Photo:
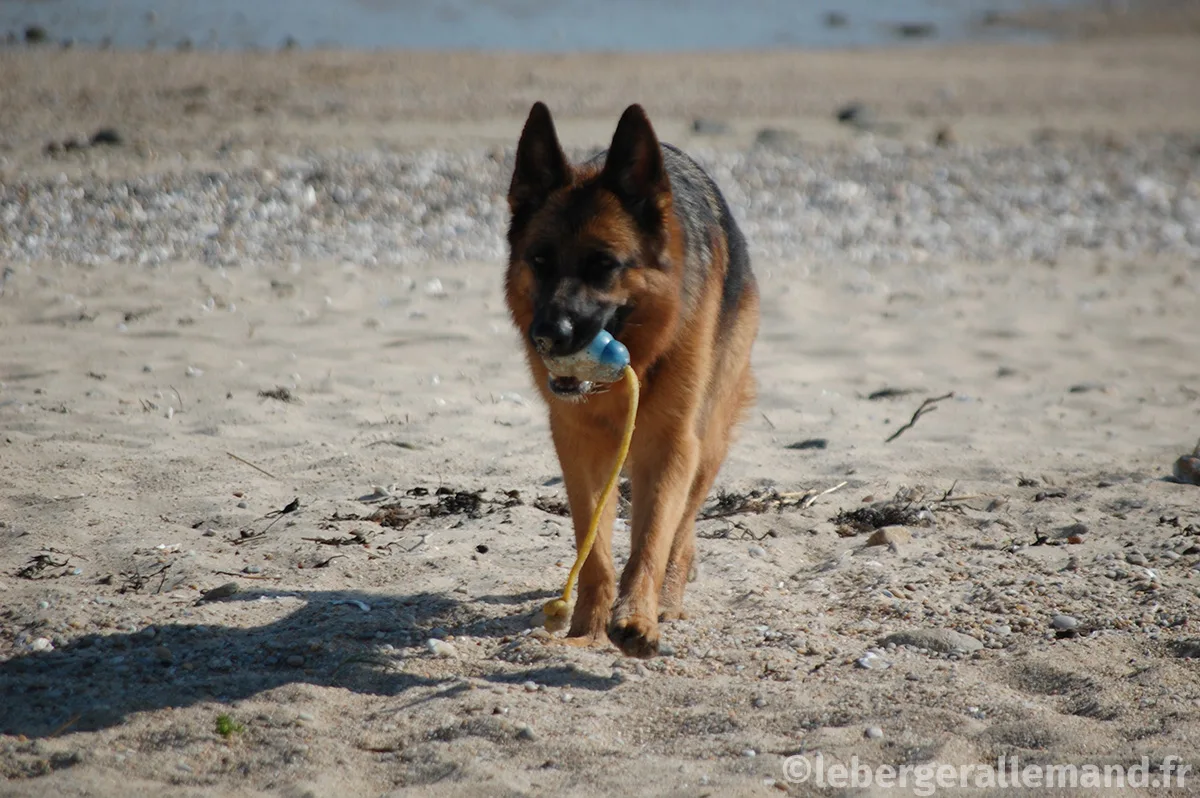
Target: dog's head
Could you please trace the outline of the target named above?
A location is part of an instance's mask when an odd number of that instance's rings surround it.
[[[561,148],[549,110],[540,102],[533,106],[520,138],[508,198],[511,215],[508,237],[510,256],[506,294],[516,324],[528,338],[530,348],[549,364],[583,350],[603,328],[628,345],[636,360],[639,334],[637,316],[666,322],[673,314],[674,304],[665,301],[671,294],[669,231],[672,194],[659,142],[642,107],[632,104],[621,117],[603,162],[572,166]],[[568,377],[557,381],[551,373],[551,389],[565,398],[581,392],[581,387]]]

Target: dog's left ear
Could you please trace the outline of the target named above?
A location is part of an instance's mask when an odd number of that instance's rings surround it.
[[[659,211],[658,197],[670,191],[670,182],[666,172],[660,143],[642,106],[635,104],[628,107],[618,123],[603,169],[603,182],[641,222],[650,222]]]

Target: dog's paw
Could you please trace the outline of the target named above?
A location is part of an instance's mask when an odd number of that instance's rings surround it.
[[[635,615],[614,619],[608,628],[608,639],[627,656],[642,658],[650,658],[658,654],[659,636],[657,621]]]

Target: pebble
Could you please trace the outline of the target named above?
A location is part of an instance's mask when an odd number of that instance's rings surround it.
[[[767,552],[764,547],[756,545],[749,546],[748,552],[751,557],[764,558],[767,556]]]
[[[975,638],[949,629],[919,629],[894,633],[882,639],[880,645],[908,646],[941,653],[964,652],[968,653],[980,650],[983,646],[982,642]]]
[[[1061,614],[1056,614],[1051,620],[1051,624],[1054,629],[1061,631],[1067,631],[1076,629],[1080,624],[1079,620],[1072,616]]]
[[[1176,480],[1182,483],[1190,484],[1200,486],[1200,455],[1186,455],[1180,457],[1175,463],[1173,469],[1173,474]]]
[[[879,726],[870,726],[865,729],[864,736],[868,739],[880,739],[884,736],[883,731]]]
[[[705,163],[721,185],[752,246],[751,257],[819,263],[821,269],[913,263],[920,259],[983,261],[1051,260],[1082,248],[1122,256],[1157,253],[1200,259],[1200,222],[1193,210],[1200,201],[1200,183],[1177,179],[1179,164],[1192,163],[1187,136],[1144,136],[1113,152],[1084,141],[994,148],[945,148],[880,139],[841,149],[756,148],[705,153]],[[90,265],[119,262],[149,265],[191,259],[215,266],[310,259],[396,266],[434,262],[500,261],[504,257],[508,211],[503,193],[494,190],[508,179],[512,165],[481,148],[398,152],[367,151],[312,157],[302,164],[274,166],[272,177],[251,165],[134,176],[19,174],[0,183],[0,261],[7,263],[63,262]],[[354,203],[336,205],[330,186],[354,186]],[[304,182],[318,170],[324,178],[317,186]],[[1170,221],[1172,206],[1180,209],[1182,221]],[[442,289],[452,295],[459,286],[443,281]]]
[[[53,651],[54,647],[52,642],[49,638],[43,637],[35,638],[30,645],[31,650],[38,652],[46,652]]]
[[[912,541],[911,533],[901,527],[885,527],[875,531],[866,541],[866,547],[881,546],[889,546],[894,548]]]
[[[301,667],[305,664],[305,660],[304,656],[297,654],[288,655],[285,661],[289,667],[297,668]]]
[[[302,722],[311,722],[315,720],[314,715],[308,712],[299,712],[297,716],[298,720]]]
[[[528,692],[537,692],[539,688],[538,684],[531,680],[523,683],[523,688]]]
[[[219,600],[233,596],[240,590],[239,585],[235,582],[228,582],[219,586],[203,592],[202,597],[203,601]]]
[[[458,652],[455,646],[448,642],[434,638],[431,638],[426,641],[426,647],[429,652],[436,657],[443,658],[453,658],[458,656]]]
[[[749,758],[753,758],[757,756],[757,751],[751,748],[747,748],[742,751],[741,754],[744,757]]]
[[[855,661],[858,667],[864,669],[886,669],[890,664],[874,651],[867,651],[864,655]]]
[[[723,121],[709,118],[698,118],[692,121],[692,131],[697,134],[702,135],[713,135],[718,136],[730,134],[731,130],[729,125]]]
[[[1147,558],[1141,553],[1136,551],[1127,552],[1125,559],[1130,564],[1141,566],[1146,566],[1148,562]]]
[[[532,741],[536,739],[536,737],[532,729],[526,724],[519,724],[517,727],[517,738],[521,740]]]

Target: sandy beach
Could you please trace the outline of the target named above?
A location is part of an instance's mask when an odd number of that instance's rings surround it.
[[[1145,34],[1030,46],[674,56],[30,51],[0,53],[0,533],[0,796],[174,796],[909,795],[907,790],[788,781],[789,756],[874,765],[1088,764],[1134,766],[1146,759],[1160,786],[1106,790],[1111,795],[1196,795],[1200,782],[1163,784],[1168,755],[1199,768],[1200,487],[1172,480],[1172,465],[1200,439],[1200,39]],[[641,101],[665,139],[691,150],[713,171],[746,229],[765,302],[754,362],[761,392],[698,526],[699,573],[686,598],[691,618],[664,626],[662,655],[646,662],[558,645],[541,630],[541,604],[560,590],[574,551],[547,423],[502,304],[504,193],[520,123],[535,99],[549,103],[574,154],[604,146],[623,107]],[[1096,789],[1015,787],[1009,795],[1096,795]],[[938,788],[937,795],[978,795],[971,783]],[[621,564],[629,539],[620,521],[614,545]],[[945,396],[903,431],[925,400]]]

